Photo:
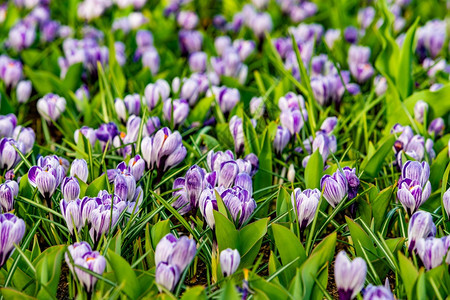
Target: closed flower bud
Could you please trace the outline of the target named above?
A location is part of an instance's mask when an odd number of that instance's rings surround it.
[[[179,26],[180,26],[184,29],[190,30],[194,29],[197,25],[199,21],[199,19],[195,12],[191,11],[180,11],[178,15],[177,16],[177,22]]]
[[[76,178],[74,177],[65,177],[63,181],[61,187],[63,198],[68,202],[76,200],[79,197],[80,193],[80,186]]]
[[[65,110],[66,106],[66,101],[64,98],[54,94],[47,94],[42,98],[38,100],[37,105],[37,109],[40,115],[48,122],[56,121]]]
[[[207,189],[203,190],[199,199],[199,205],[200,211],[207,224],[209,225],[211,229],[214,229],[215,225],[215,221],[213,212],[214,210],[218,210],[217,202],[214,189]]]
[[[239,266],[240,262],[240,255],[237,249],[231,250],[233,249],[227,248],[220,253],[220,264],[222,272],[225,277],[229,276],[235,273]]]
[[[426,239],[422,238],[417,240],[416,247],[417,254],[418,254],[427,270],[430,270],[441,265],[444,260],[444,258],[447,254],[449,246],[445,244],[443,239],[431,237]]]
[[[445,126],[444,124],[444,120],[441,118],[435,118],[430,124],[428,128],[428,133],[437,137],[437,136],[441,136],[443,134]]]
[[[155,279],[156,283],[162,286],[170,291],[173,291],[180,278],[180,272],[178,269],[178,267],[164,262],[162,262],[157,265],[155,273]]]
[[[386,78],[383,77],[379,75],[374,78],[375,92],[378,97],[384,94],[385,94],[386,91],[388,87]]]
[[[216,51],[218,55],[222,55],[227,48],[231,47],[231,40],[229,36],[220,36],[215,39],[214,44]]]
[[[200,51],[203,43],[203,38],[202,34],[198,31],[194,30],[181,30],[179,33],[179,43],[181,51],[183,54],[187,54],[196,52]]]
[[[233,161],[229,161],[223,162],[220,167],[219,175],[218,180],[218,186],[223,186],[224,188],[228,188],[232,186],[239,172],[239,168],[237,163]]]
[[[362,289],[365,281],[367,270],[366,262],[362,258],[358,257],[351,261],[346,255],[345,251],[341,251],[336,257],[334,270],[336,286],[338,290],[339,298],[341,300],[349,300],[355,298]]]
[[[374,286],[370,284],[365,288],[364,293],[364,295],[363,299],[366,300],[393,300],[395,299],[392,293],[388,287],[382,286]]]
[[[0,116],[0,137],[12,137],[17,124],[17,119],[15,115],[13,114],[9,114],[5,116]]]
[[[358,190],[358,189],[360,182],[357,176],[356,175],[356,169],[354,168],[344,167],[343,169],[348,185],[348,195],[350,200],[356,197]]]
[[[177,266],[179,270],[184,270],[191,262],[195,256],[196,252],[196,242],[192,239],[185,236],[181,236],[178,240],[174,246],[171,254],[170,261],[171,264]]]
[[[344,198],[346,195],[348,190],[348,186],[346,178],[340,171],[336,171],[333,175],[326,175],[322,177],[321,182],[321,190],[323,190],[323,196],[329,203],[333,208],[337,206]]]
[[[206,70],[207,56],[205,52],[194,52],[196,53],[192,53],[189,58],[189,65],[192,72],[197,72],[202,73]]]
[[[70,169],[70,176],[75,177],[75,176],[79,178],[81,180],[86,183],[88,178],[88,174],[89,174],[87,162],[83,159],[75,159],[72,163]]]
[[[416,120],[420,123],[423,123],[424,119],[424,117],[426,114],[428,110],[428,105],[425,101],[421,100],[417,101],[414,107],[414,116]]]
[[[25,231],[25,222],[21,219],[10,213],[0,214],[0,229],[1,235],[0,258],[0,268],[4,265],[14,250],[15,249],[14,244],[18,245],[21,241],[24,235]]]
[[[295,169],[294,164],[290,164],[287,175],[288,180],[292,183],[295,182]]]
[[[336,126],[337,126],[338,120],[336,117],[328,117],[328,118],[324,120],[320,128],[324,133],[329,134],[333,131]]]
[[[36,137],[35,133],[33,129],[28,127],[27,128],[23,128],[23,127],[19,125],[14,129],[13,133],[13,137],[17,142],[22,144],[25,152],[23,153],[29,153],[33,148],[35,141]]]
[[[19,189],[18,184],[14,181],[8,180],[4,183],[0,185],[0,206],[1,210],[5,213],[13,210],[14,208],[14,198],[18,195]]]
[[[230,131],[233,137],[235,145],[235,153],[238,155],[244,151],[244,142],[245,136],[244,136],[242,119],[235,115],[231,119],[229,123],[229,125]]]
[[[48,166],[44,169],[38,166],[33,166],[28,173],[28,178],[29,182],[33,187],[37,187],[42,196],[47,200],[50,199],[59,184],[59,175],[57,170],[50,166]]]
[[[189,113],[189,107],[188,102],[184,99],[178,99],[174,100],[170,99],[167,99],[164,103],[163,109],[164,117],[167,121],[172,122],[173,122],[174,126],[177,126],[183,124],[187,117]]]
[[[436,227],[433,222],[431,214],[427,212],[423,211],[419,211],[414,213],[410,219],[408,227],[408,245],[409,243],[408,249],[411,253],[416,247],[416,243],[419,239],[423,238],[434,237],[436,234]]]
[[[292,204],[295,208],[296,211],[300,229],[303,230],[312,222],[315,215],[320,198],[320,191],[317,189],[307,189],[302,192],[299,188],[296,188],[292,194],[291,193],[291,198]]]
[[[166,81],[164,80],[159,80],[153,84],[151,83],[146,86],[144,93],[147,103],[148,108],[151,110],[157,105],[160,100],[162,101],[166,100],[169,96],[170,92],[170,87]]]
[[[291,135],[288,129],[284,127],[278,125],[274,140],[273,145],[274,149],[276,153],[280,154],[289,142]]]
[[[265,111],[265,107],[264,102],[262,97],[253,97],[250,102],[250,111],[254,118],[259,118],[263,116]]]
[[[356,43],[358,39],[358,31],[355,27],[351,26],[350,26],[346,28],[345,27],[344,33],[344,37],[346,41],[352,44]]]
[[[32,90],[32,86],[31,81],[27,80],[23,80],[19,82],[16,89],[16,93],[17,99],[19,103],[23,103],[27,102],[31,95]]]
[[[444,193],[443,198],[443,205],[449,219],[450,217],[450,188]]]
[[[15,146],[20,150],[18,151],[24,150],[22,146],[10,138],[2,138],[0,141],[0,169],[3,170],[9,170],[15,166],[20,160],[21,159],[19,154],[15,148],[13,147]]]
[[[73,200],[69,200],[63,199],[60,203],[61,212],[65,220],[70,233],[73,234],[75,229],[79,233],[85,223],[82,217],[82,211],[83,207],[82,205],[83,201],[79,199]]]

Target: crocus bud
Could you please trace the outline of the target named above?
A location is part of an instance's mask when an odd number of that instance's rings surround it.
[[[85,224],[85,223],[82,217],[82,200],[78,199],[74,200],[70,200],[63,199],[60,203],[61,212],[66,222],[68,230],[72,234],[74,234],[74,230],[80,231]]]
[[[196,13],[192,11],[180,11],[177,17],[177,21],[178,25],[185,29],[190,30],[194,29],[197,25],[199,21],[199,19]]]
[[[80,186],[76,178],[74,177],[65,177],[63,181],[61,187],[63,198],[68,202],[76,200],[79,197],[80,193]]]
[[[349,67],[351,73],[360,84],[368,80],[374,74],[374,70],[372,66],[369,62],[370,54],[370,47],[365,47],[353,45],[349,48],[348,61]]]
[[[218,186],[224,186],[222,187],[227,188],[231,187],[234,182],[236,177],[239,172],[239,168],[237,163],[233,161],[229,161],[223,162],[220,167],[219,175],[218,180]]]
[[[19,103],[23,103],[27,102],[31,95],[32,89],[32,85],[31,81],[27,80],[23,80],[19,82],[16,89],[16,96]]]
[[[336,286],[338,290],[339,298],[341,300],[349,300],[355,298],[362,289],[365,281],[367,270],[366,262],[362,258],[358,257],[351,261],[346,255],[345,251],[341,251],[336,257],[334,270]]]
[[[356,43],[358,39],[358,31],[355,27],[351,26],[350,26],[346,28],[345,27],[344,33],[344,37],[346,41],[352,44]]]
[[[182,145],[182,139],[180,133],[176,131],[172,133],[167,127],[158,130],[153,139],[153,144],[151,150],[151,160],[152,164],[156,164],[156,167],[164,171],[176,165],[182,161],[185,157],[187,152],[186,148]],[[145,160],[144,150],[143,155]],[[141,150],[143,146],[141,143]]]
[[[443,198],[443,205],[449,219],[450,217],[450,188],[444,193]]]
[[[215,191],[212,189],[206,189],[202,191],[202,192],[199,199],[199,207],[202,215],[205,220],[212,230],[215,226],[215,221],[214,217],[213,210],[218,210],[217,202],[215,194]]]
[[[280,117],[280,121],[282,126],[288,129],[291,135],[296,135],[294,134],[299,133],[304,124],[305,120],[304,117],[300,111],[301,110],[293,109],[295,110],[286,109],[281,112]]]
[[[235,146],[235,153],[238,155],[244,151],[244,140],[245,136],[244,135],[243,128],[242,119],[235,115],[230,119],[229,126],[232,135],[234,140]]]
[[[329,134],[333,131],[336,126],[337,126],[338,120],[336,117],[328,117],[328,118],[324,120],[320,128],[324,133]]]
[[[384,94],[386,91],[388,87],[386,78],[383,77],[379,75],[374,78],[375,92],[378,97]]]
[[[187,79],[183,84],[181,89],[180,96],[181,98],[186,99],[189,103],[190,106],[193,106],[197,102],[199,93],[199,85],[197,81],[193,79]]]
[[[151,83],[146,86],[144,93],[147,103],[148,108],[151,110],[157,105],[160,100],[162,101],[166,100],[169,96],[170,92],[170,87],[166,81],[164,80],[159,80],[153,84]]]
[[[33,187],[37,187],[42,196],[47,200],[52,196],[56,189],[57,185],[59,185],[58,172],[57,170],[53,168],[48,166],[44,169],[38,166],[33,166],[28,173],[28,178],[29,182]]]
[[[2,211],[4,212],[8,212],[13,210],[14,208],[14,198],[18,195],[19,189],[17,182],[9,180],[2,184],[0,184],[0,206]]]
[[[218,55],[222,55],[224,53],[225,49],[229,48],[231,45],[231,40],[229,36],[220,36],[215,39],[214,44],[216,51]]]
[[[70,169],[70,176],[75,177],[75,176],[79,178],[81,180],[86,183],[88,178],[88,174],[89,174],[87,162],[83,159],[75,159],[72,163]]]
[[[181,51],[184,54],[193,53],[201,50],[201,49],[203,42],[203,38],[202,34],[198,31],[194,30],[182,30],[180,31],[179,32],[179,43]]]
[[[189,58],[189,65],[192,72],[196,72],[203,73],[206,69],[207,56],[205,52],[194,52],[196,53],[192,53]]]
[[[414,114],[415,118],[419,123],[423,123],[425,114],[427,113],[428,109],[428,105],[425,101],[421,100],[420,100],[418,101],[417,101],[414,107]]]
[[[0,137],[12,137],[16,126],[17,124],[17,119],[15,115],[13,114],[9,114],[5,116],[0,116]]]
[[[426,239],[422,238],[417,240],[416,249],[418,254],[427,270],[430,270],[441,265],[444,260],[444,258],[448,251],[448,243],[446,246],[443,239],[431,237]]]
[[[189,107],[188,102],[184,99],[177,99],[173,100],[171,99],[167,99],[164,103],[163,109],[164,117],[167,121],[172,122],[173,122],[174,126],[177,126],[183,124],[187,117],[189,113]]]
[[[38,100],[37,105],[37,109],[39,113],[47,122],[51,123],[52,121],[56,121],[65,110],[66,106],[66,101],[64,98],[54,94],[47,94],[42,98]]]
[[[271,17],[268,13],[258,13],[249,21],[251,22],[250,27],[258,38],[262,38],[263,37],[265,32],[271,32],[273,27],[273,25]]]
[[[356,175],[356,169],[354,168],[344,167],[343,169],[348,185],[348,192],[349,200],[350,200],[356,197],[358,190],[358,189],[360,182],[357,176]]]
[[[348,190],[348,186],[346,178],[340,171],[336,171],[333,175],[326,175],[322,177],[321,182],[321,190],[323,190],[323,194],[324,198],[328,201],[330,205],[334,208],[343,200],[346,195]]]
[[[437,137],[437,136],[441,136],[443,134],[445,126],[444,124],[444,120],[441,118],[435,118],[430,124],[428,128],[428,133]]]
[[[290,164],[287,175],[288,180],[292,183],[295,182],[295,169],[294,164]]]
[[[240,255],[237,249],[231,250],[233,249],[227,248],[220,253],[220,264],[222,272],[225,277],[229,276],[235,273],[239,266],[240,262]]]
[[[414,213],[411,218],[408,227],[408,245],[409,243],[408,249],[411,253],[415,249],[417,241],[422,238],[434,237],[436,234],[436,227],[433,222],[431,214],[427,212],[423,211],[419,211]]]
[[[192,239],[185,236],[181,236],[176,243],[173,248],[170,259],[170,264],[177,266],[179,270],[184,270],[191,262],[195,256],[196,252],[196,242]]]
[[[254,118],[259,118],[263,116],[265,111],[265,107],[264,102],[262,97],[253,97],[250,102],[250,111],[251,113]]]
[[[97,251],[89,252],[84,254],[81,258],[74,259],[74,264],[85,268],[99,275],[102,275],[105,269],[106,265],[106,261],[104,257]],[[82,285],[88,293],[92,292],[98,279],[94,276],[76,267],[75,266],[75,270],[77,277]]]
[[[382,286],[374,286],[370,284],[365,288],[364,293],[364,300],[393,300],[395,299],[391,291],[388,287]]]
[[[180,272],[177,267],[167,263],[163,262],[162,262],[157,265],[157,267],[155,273],[155,279],[156,283],[171,291],[174,289],[180,278]]]
[[[4,265],[14,250],[15,249],[14,244],[19,244],[24,236],[25,230],[25,222],[21,219],[10,213],[0,214],[0,227],[1,237],[2,241],[0,249],[0,268]]]
[[[256,207],[256,203],[252,196],[250,191],[243,189],[238,186],[233,187],[235,188],[230,188],[221,193],[221,196],[223,200],[225,205],[229,211],[234,221],[238,223],[240,227],[247,221],[255,209]]]
[[[431,193],[431,185],[428,179],[430,170],[427,162],[420,163],[415,161],[407,161],[402,168],[402,176],[399,182],[399,188],[397,193],[397,197],[409,214],[412,214],[427,200]]]
[[[291,195],[291,199],[292,203],[296,210],[300,229],[303,230],[311,223],[315,215],[320,198],[320,191],[317,189],[307,189],[302,192],[300,188],[296,188]]]
[[[29,153],[32,149],[33,148],[36,136],[34,131],[32,128],[26,127],[28,128],[23,128],[23,127],[19,125],[14,129],[13,133],[13,137],[17,142],[22,144],[23,145],[24,153]]]
[[[4,170],[8,170],[14,167],[20,160],[20,156],[14,146],[20,150],[18,151],[24,150],[22,146],[10,138],[2,138],[0,141],[0,169]]]
[[[280,154],[289,142],[291,135],[288,129],[284,127],[278,125],[277,129],[273,144],[274,149],[276,153]]]

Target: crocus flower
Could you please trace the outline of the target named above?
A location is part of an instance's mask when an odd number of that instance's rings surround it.
[[[273,144],[274,150],[278,153],[282,153],[283,150],[289,142],[291,135],[288,129],[284,127],[278,125],[274,140]]]
[[[80,194],[80,186],[76,178],[74,177],[66,177],[62,182],[61,189],[63,196],[64,199],[69,202],[78,199],[78,198]]]
[[[430,170],[427,162],[420,163],[415,161],[407,161],[402,168],[402,174],[399,183],[399,188],[397,193],[397,197],[409,214],[412,214],[427,200],[431,193],[431,185],[428,179]]]
[[[202,34],[198,31],[194,30],[183,30],[179,31],[179,43],[181,51],[184,54],[192,53],[200,51],[203,43],[203,38]]]
[[[79,199],[74,200],[70,200],[62,199],[60,203],[61,212],[66,222],[68,230],[73,235],[75,229],[78,233],[85,224],[85,220],[82,217],[83,204],[87,203]]]
[[[235,146],[235,153],[238,155],[244,151],[244,140],[245,136],[243,130],[243,124],[242,119],[235,115],[230,119],[229,126],[232,135],[234,140]]]
[[[111,204],[111,201],[105,201],[92,210],[88,216],[88,221],[90,225],[89,233],[94,243],[99,243],[100,238],[103,234],[107,234],[111,228],[115,227],[119,217],[126,205],[125,201],[121,201],[117,199],[113,199],[113,204]],[[116,198],[115,196],[110,198]]]
[[[32,149],[33,148],[36,137],[34,130],[32,128],[28,127],[25,128],[19,125],[20,126],[16,126],[13,132],[13,139],[17,141],[17,143],[22,145],[24,152],[25,153],[29,153]]]
[[[249,174],[247,173],[242,172],[237,175],[234,184],[236,186],[238,186],[250,192],[251,194],[253,191],[252,184],[252,180]]]
[[[386,91],[388,87],[386,78],[383,77],[379,75],[377,75],[374,79],[375,92],[378,97],[384,94]]]
[[[343,170],[345,176],[348,184],[348,195],[350,200],[356,197],[358,190],[358,189],[360,182],[357,176],[356,175],[356,170],[354,167],[353,169],[349,167],[344,167]]]
[[[195,256],[196,252],[196,245],[195,241],[184,236],[177,239],[172,234],[168,234],[160,240],[155,250],[155,255],[156,273],[155,271],[156,282],[161,285],[172,291],[178,282],[180,275],[191,262]]]
[[[17,124],[17,119],[15,115],[13,114],[9,114],[5,116],[1,115],[0,118],[0,137],[12,137],[13,135],[14,130]]]
[[[268,13],[259,13],[254,16],[254,17],[250,19],[250,27],[258,38],[262,38],[263,37],[265,32],[271,32],[273,27],[273,25],[271,17]]]
[[[92,293],[98,278],[80,269],[75,265],[78,265],[95,273],[102,275],[105,269],[106,265],[106,261],[104,257],[97,251],[89,251],[91,252],[86,252],[83,256],[74,260],[75,270],[76,275],[78,279],[82,285],[89,294]]]
[[[332,132],[335,128],[337,126],[338,120],[336,117],[328,117],[328,118],[324,120],[320,128],[321,130],[322,131],[328,135],[332,133]]]
[[[430,135],[439,136],[443,134],[445,126],[444,124],[444,120],[441,118],[435,118],[430,124],[428,128],[428,132]]]
[[[229,211],[234,221],[238,223],[239,226],[242,226],[249,218],[255,209],[256,207],[256,202],[252,197],[251,192],[238,186],[233,187],[235,188],[229,188],[222,192],[221,196],[225,205]]]
[[[91,247],[87,242],[83,241],[82,242],[78,242],[68,246],[68,250],[65,254],[65,260],[69,268],[73,273],[74,271],[73,266],[71,262],[71,261],[75,261],[76,259],[80,258],[85,254],[92,251]],[[69,256],[70,253],[70,258]]]
[[[75,159],[72,163],[70,169],[70,176],[75,177],[75,176],[79,178],[81,180],[86,183],[88,178],[88,174],[89,174],[87,162],[83,159]]]
[[[16,90],[16,94],[17,100],[19,103],[23,103],[27,102],[31,95],[32,90],[32,86],[31,81],[27,80],[21,80],[17,85]]]
[[[423,211],[418,211],[412,215],[408,227],[408,242],[409,246],[408,249],[411,253],[416,247],[416,244],[419,239],[423,238],[434,237],[436,234],[436,227],[433,222],[431,214],[427,212]]]
[[[427,270],[429,270],[439,266],[444,262],[444,258],[448,251],[448,242],[446,246],[443,239],[431,237],[426,239],[422,238],[417,241],[416,246],[416,250],[423,263]]]
[[[187,117],[189,113],[189,106],[188,102],[184,99],[178,99],[174,100],[170,99],[168,99],[164,101],[163,110],[164,118],[169,122],[173,122],[174,126],[177,126],[183,124]]]
[[[370,284],[364,289],[364,295],[363,299],[366,300],[393,300],[395,299],[391,291],[388,287],[382,286],[374,286]]]
[[[0,184],[0,206],[1,210],[5,213],[13,210],[14,208],[14,198],[17,197],[19,191],[19,187],[17,183],[17,182],[10,180],[6,180],[4,184]]]
[[[235,161],[231,160],[230,161],[226,161],[221,164],[218,173],[219,174],[218,179],[218,187],[223,186],[224,188],[228,188],[232,186],[239,172],[239,167],[238,165]]]
[[[38,100],[37,105],[37,109],[39,113],[47,122],[51,123],[52,121],[56,121],[65,110],[66,106],[66,100],[62,97],[51,93],[46,95],[42,98]]]
[[[428,110],[428,105],[425,101],[421,100],[417,101],[414,107],[414,114],[415,118],[419,123],[423,123],[424,117]]]
[[[349,48],[348,61],[349,67],[351,73],[360,84],[368,80],[374,74],[374,70],[372,66],[369,62],[370,54],[370,47],[365,47],[353,45]]]
[[[352,44],[356,43],[358,39],[358,31],[355,27],[351,26],[348,26],[344,31],[344,37],[346,41]]]
[[[189,58],[189,65],[192,72],[197,72],[201,73],[205,71],[206,69],[207,56],[205,52],[194,52],[196,53],[192,53]]]
[[[307,189],[302,192],[300,188],[296,188],[292,194],[291,193],[291,198],[292,204],[295,208],[297,215],[298,220],[300,229],[303,230],[312,222],[315,215],[320,198],[320,191],[317,189]]]
[[[264,115],[265,109],[265,107],[264,102],[262,97],[253,97],[250,102],[250,111],[253,117],[256,118],[260,118]]]
[[[0,253],[0,268],[4,265],[14,250],[14,244],[19,244],[24,236],[25,230],[25,222],[21,219],[10,213],[0,214],[0,230],[1,234]]]
[[[2,138],[0,141],[0,169],[5,170],[9,170],[15,166],[20,160],[21,158],[14,146],[20,151],[24,154],[24,148],[22,144],[18,143],[16,143],[13,139],[9,138]]]
[[[337,286],[339,297],[340,300],[349,300],[355,298],[362,289],[365,281],[367,270],[366,262],[362,258],[358,257],[351,261],[346,255],[345,251],[341,251],[336,257],[334,270],[336,286]]]
[[[199,207],[202,215],[205,220],[211,229],[215,229],[215,221],[213,212],[214,210],[218,210],[217,202],[215,192],[213,189],[206,189],[202,191],[202,192],[199,199]]]
[[[20,61],[13,60],[8,57],[4,55],[0,55],[0,77],[4,82],[7,87],[15,87],[20,80],[22,76],[22,65]]]
[[[190,106],[194,106],[198,99],[200,88],[198,81],[192,78],[191,78],[184,81],[180,92],[180,97],[184,99],[188,102]]]
[[[214,95],[216,100],[218,103],[222,112],[225,114],[229,113],[236,105],[240,100],[240,94],[238,89],[225,87],[212,87],[212,90],[208,90],[207,96],[209,96]]]
[[[449,219],[450,217],[450,188],[444,193],[443,198],[443,205]]]
[[[348,184],[345,176],[340,171],[336,171],[333,175],[326,175],[322,177],[321,182],[321,190],[323,190],[323,196],[329,203],[333,208],[337,206],[344,198],[347,194],[348,188]]]
[[[57,187],[61,182],[63,177],[63,172],[58,168],[54,168],[50,165],[46,165],[45,167],[35,166],[31,167],[28,173],[28,178],[30,185],[36,188],[37,187],[39,191],[45,200],[49,200],[55,191]]]
[[[220,264],[222,272],[225,277],[229,276],[235,273],[239,266],[240,262],[240,255],[237,249],[232,249],[228,248],[220,252]]]
[[[170,87],[166,80],[160,79],[155,82],[156,83],[151,83],[146,86],[144,93],[147,103],[148,108],[151,110],[157,105],[160,100],[163,101],[167,99],[169,97],[170,93]]]

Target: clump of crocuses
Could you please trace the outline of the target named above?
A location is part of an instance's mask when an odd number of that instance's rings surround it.
[[[160,240],[155,251],[155,263],[156,267],[155,276],[156,283],[165,288],[171,291],[173,291],[178,282],[183,271],[188,267],[195,256],[197,250],[195,241],[185,236],[183,236],[178,239],[172,234],[168,234]]]

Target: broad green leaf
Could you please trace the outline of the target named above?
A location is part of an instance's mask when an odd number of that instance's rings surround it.
[[[107,182],[108,178],[106,173],[105,173],[91,182],[87,188],[85,194],[86,196],[93,197],[97,196],[98,192],[99,192],[102,190],[108,189],[108,185]]]
[[[392,197],[393,196],[394,186],[390,186],[379,192],[378,196],[375,199],[372,204],[372,210],[373,214],[374,224],[375,231],[378,231],[385,220],[385,218],[386,212]]]
[[[413,292],[414,285],[419,275],[418,271],[410,260],[404,256],[401,252],[398,252],[398,260],[400,275],[408,297],[408,299],[413,299],[415,298]]]
[[[233,281],[228,281],[219,297],[220,300],[240,300],[240,296],[236,289],[234,284]]]
[[[3,297],[6,300],[27,300],[38,299],[21,292],[11,288],[0,288],[0,293]]]
[[[396,139],[394,135],[391,134],[382,139],[378,144],[376,152],[371,156],[366,157],[362,163],[361,166],[364,172],[362,177],[371,179],[377,176],[383,165],[386,159],[392,151],[392,147],[394,144]]]
[[[48,248],[43,252],[33,261],[33,265],[35,266],[37,279],[45,288],[40,289],[37,295],[37,299],[48,299],[49,297],[53,298],[56,297],[56,294],[60,278],[61,270],[61,264],[66,248],[67,247],[63,245],[59,245]]]
[[[196,287],[189,288],[184,292],[181,298],[183,300],[188,300],[207,299],[205,290],[203,286],[194,286]]]
[[[164,221],[160,221],[153,225],[152,229],[151,230],[151,237],[153,249],[156,249],[156,247],[160,240],[169,233],[170,233],[170,220],[162,220]]]
[[[254,222],[249,224],[242,228],[239,232],[239,252],[241,256],[241,267],[251,266],[258,253],[264,236],[267,232],[267,227],[269,219],[265,218]]]
[[[114,273],[117,283],[122,286],[122,291],[126,294],[132,299],[136,299],[140,294],[141,287],[139,281],[138,281],[135,273],[126,260],[119,255],[112,251],[108,249],[107,259]]]
[[[239,232],[235,228],[234,224],[229,220],[225,216],[219,212],[214,210],[213,212],[215,221],[215,232],[219,249],[220,252],[228,248],[235,249],[239,249]]]
[[[306,188],[308,188],[312,189],[316,188],[320,189],[320,181],[322,177],[323,173],[323,159],[318,149],[310,156],[305,171],[305,180]]]

